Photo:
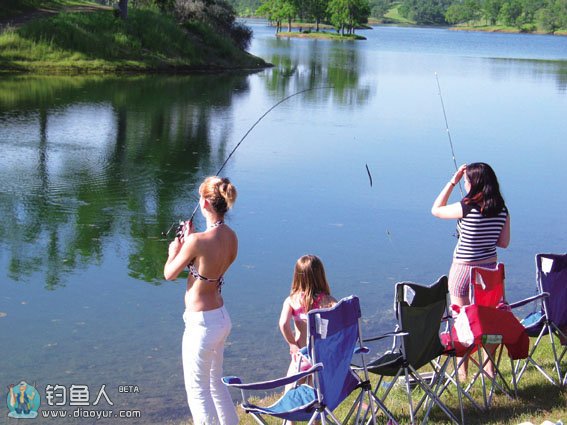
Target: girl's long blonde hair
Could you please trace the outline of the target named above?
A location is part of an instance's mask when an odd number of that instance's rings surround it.
[[[322,262],[316,255],[304,255],[298,259],[295,266],[291,289],[290,296],[297,295],[301,295],[301,303],[306,313],[311,310],[313,303],[317,296],[321,294],[330,295],[330,288],[326,278],[324,267]]]

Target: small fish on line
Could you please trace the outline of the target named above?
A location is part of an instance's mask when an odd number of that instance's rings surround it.
[[[370,183],[370,187],[372,187],[373,183],[372,175],[371,174],[369,168],[367,164],[365,164],[366,169],[369,179]]]

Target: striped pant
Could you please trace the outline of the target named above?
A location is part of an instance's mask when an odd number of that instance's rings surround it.
[[[496,262],[477,264],[466,264],[453,262],[450,270],[448,279],[449,291],[452,296],[463,298],[469,296],[469,289],[471,280],[470,275],[471,270],[473,267],[492,268],[496,268]]]

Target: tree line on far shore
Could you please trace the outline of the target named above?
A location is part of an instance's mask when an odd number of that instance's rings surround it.
[[[229,0],[240,16],[263,16],[277,23],[297,21],[312,22],[316,24],[324,23],[350,31],[358,25],[366,23],[371,18],[388,22],[393,10],[398,16],[418,25],[446,25],[465,24],[473,26],[506,26],[529,32],[538,30],[551,33],[561,30],[567,30],[567,0]]]
[[[355,29],[361,25],[367,23],[370,15],[370,9],[369,0],[263,0],[262,4],[256,11],[256,15],[265,17],[276,24],[276,32],[281,29],[282,22],[287,22],[288,26],[288,31],[291,31],[291,25],[293,20],[298,19],[303,22],[313,22],[317,32],[321,23],[331,24],[337,31],[343,34],[353,34]]]

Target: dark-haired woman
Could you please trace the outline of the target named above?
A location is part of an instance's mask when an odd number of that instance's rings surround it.
[[[226,386],[222,385],[224,344],[231,330],[231,322],[221,295],[221,287],[224,282],[224,275],[237,256],[238,244],[236,233],[224,221],[225,214],[235,201],[237,193],[235,188],[227,178],[207,177],[199,188],[201,212],[206,219],[207,229],[202,232],[196,232],[188,226],[182,236],[174,239],[169,246],[168,258],[164,268],[164,277],[168,280],[174,280],[187,266],[189,270],[185,295],[185,311],[183,316],[185,327],[182,343],[182,357],[186,392],[194,424],[199,425],[207,424],[236,425],[238,421],[236,410]]]
[[[496,247],[506,248],[509,244],[510,238],[510,216],[500,191],[498,180],[492,168],[487,163],[474,163],[467,165],[462,165],[442,190],[434,202],[431,212],[434,216],[445,219],[458,219],[457,223],[458,241],[453,253],[453,260],[449,274],[449,289],[452,303],[461,306],[469,304],[470,269],[474,266],[479,266],[487,268],[495,268],[497,261]],[[463,176],[466,195],[460,202],[447,205],[448,200],[454,188],[459,182]],[[461,378],[466,378],[466,371],[460,370]],[[490,365],[487,373],[492,373]]]

